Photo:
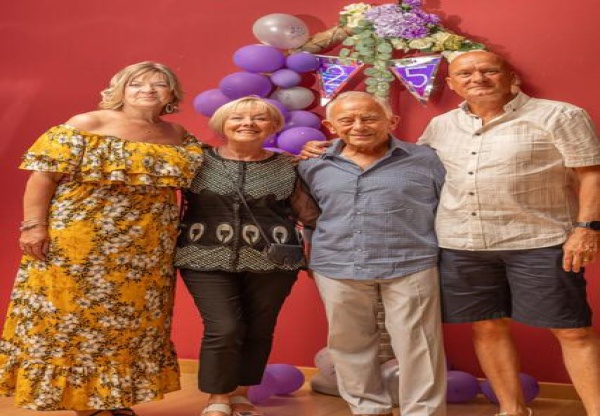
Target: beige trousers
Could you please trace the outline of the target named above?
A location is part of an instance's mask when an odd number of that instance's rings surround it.
[[[446,365],[443,347],[439,289],[437,268],[432,268],[399,278],[371,280],[333,279],[315,273],[315,279],[325,307],[329,328],[328,347],[336,372],[340,394],[348,403],[353,414],[387,414],[392,412],[392,400],[382,378],[378,357],[379,349],[379,334],[377,324],[377,297],[380,290],[385,313],[385,324],[391,338],[391,343],[399,365],[399,402],[402,416],[446,416]]]

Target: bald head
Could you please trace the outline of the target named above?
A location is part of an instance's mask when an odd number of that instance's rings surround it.
[[[449,65],[449,73],[452,73],[454,66],[454,68],[459,66],[465,61],[479,60],[484,59],[490,62],[494,62],[506,69],[512,71],[510,64],[506,60],[506,59],[495,53],[489,51],[481,50],[475,50],[467,52],[461,53],[452,60]]]
[[[494,53],[486,51],[470,51],[457,56],[450,64],[446,80],[450,89],[467,101],[468,104],[489,103],[500,106],[509,102],[514,96],[513,89],[517,83],[517,77],[505,59]]]

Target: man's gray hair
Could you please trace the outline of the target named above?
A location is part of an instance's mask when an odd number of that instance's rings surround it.
[[[389,118],[393,117],[393,112],[391,107],[389,103],[386,99],[379,97],[367,92],[361,91],[349,91],[340,94],[334,99],[327,104],[326,109],[326,113],[325,115],[326,119],[330,119],[333,107],[338,103],[346,100],[359,98],[360,99],[368,98],[379,104],[384,111],[387,117]]]

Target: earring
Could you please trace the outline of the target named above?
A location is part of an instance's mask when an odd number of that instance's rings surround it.
[[[173,103],[167,103],[164,108],[164,112],[167,114],[171,114],[175,111],[175,107]]]

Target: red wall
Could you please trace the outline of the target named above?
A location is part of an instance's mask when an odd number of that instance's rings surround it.
[[[182,113],[172,117],[204,140],[211,141],[205,118],[193,112],[189,102],[197,93],[216,86],[222,77],[236,70],[230,57],[238,47],[257,42],[251,32],[252,23],[260,17],[272,13],[286,13],[301,17],[315,33],[333,25],[341,8],[351,2],[341,0],[290,2],[270,0],[241,1],[159,0],[59,0],[5,1],[0,18],[0,127],[0,184],[5,196],[1,205],[0,315],[4,315],[19,256],[16,231],[21,217],[21,197],[26,175],[16,169],[20,156],[32,141],[49,126],[62,122],[73,114],[94,108],[110,76],[125,65],[143,60],[156,60],[168,64],[178,72],[188,94]],[[596,0],[568,2],[561,0],[425,0],[426,8],[440,14],[448,27],[487,44],[490,48],[503,54],[521,71],[526,91],[534,95],[571,102],[587,109],[596,123],[600,123],[600,105],[595,95],[600,65],[596,29],[600,16]],[[277,333],[272,361],[312,366],[312,357],[325,343],[326,328],[321,305],[312,282],[303,277],[283,310]],[[545,331],[517,326],[515,331],[523,359],[523,370],[543,381],[567,382],[557,345]],[[396,104],[403,121],[397,135],[415,141],[431,116],[454,107],[459,102],[442,84],[427,108],[423,108],[405,92],[396,95]],[[202,327],[190,299],[182,285],[178,290],[174,335],[181,358],[195,358]],[[474,359],[468,329],[463,326],[448,326],[446,330],[446,344],[451,363],[459,369],[480,374]],[[596,311],[600,311],[599,270],[597,266],[588,273],[591,299]],[[385,0],[373,1],[381,5]]]

